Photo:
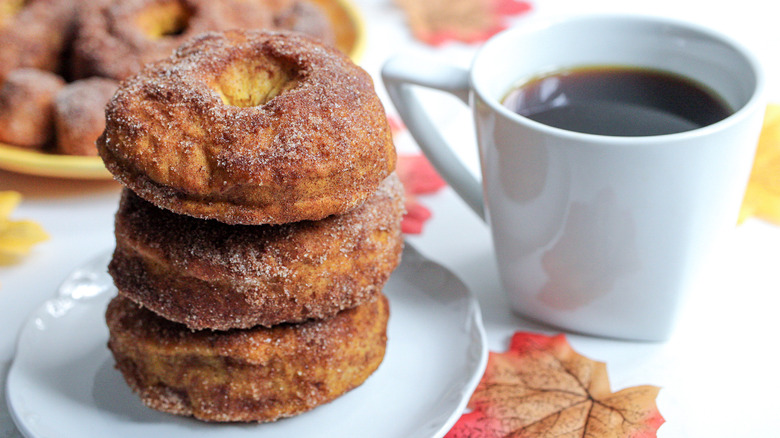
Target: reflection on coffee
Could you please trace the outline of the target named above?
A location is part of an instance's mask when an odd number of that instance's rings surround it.
[[[531,79],[508,93],[503,102],[504,106],[521,115],[544,124],[567,130],[592,134],[616,136],[646,136],[670,134],[692,130],[718,122],[733,113],[721,98],[703,86],[682,76],[657,70],[614,66],[590,66],[561,71]]]

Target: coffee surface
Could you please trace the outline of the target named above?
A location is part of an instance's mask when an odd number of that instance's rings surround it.
[[[718,96],[703,86],[683,76],[656,70],[614,66],[593,66],[565,70],[533,78],[508,93],[503,102],[504,106],[521,115],[541,123],[562,129],[584,133],[615,136],[646,136],[670,134],[692,130],[718,122],[732,113],[727,104]]]

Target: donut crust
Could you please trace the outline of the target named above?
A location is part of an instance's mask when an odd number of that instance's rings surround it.
[[[53,73],[31,68],[21,68],[10,73],[0,87],[0,141],[26,148],[35,149],[42,149],[50,142],[54,128],[54,100],[65,84],[61,78]]]
[[[168,57],[181,44],[199,34],[209,31],[222,31],[232,29],[289,29],[309,34],[331,44],[335,37],[332,26],[325,14],[315,5],[303,0],[130,0],[89,0],[83,7],[78,17],[72,71],[76,78],[98,76],[122,80],[138,73],[145,64]]]
[[[395,168],[396,154],[386,116],[369,75],[338,50],[298,34],[285,32],[232,31],[204,34],[179,48],[171,58],[147,66],[140,74],[126,81],[108,104],[106,130],[97,143],[99,152],[113,176],[146,200],[180,214],[214,219],[230,224],[275,224],[320,219],[349,211],[366,200]]]
[[[335,33],[328,18],[322,9],[317,5],[312,2],[300,0],[289,0],[282,6],[273,14],[274,25],[276,29],[294,31],[303,33],[316,38],[323,42],[334,44],[336,39]]]
[[[229,19],[228,8],[221,5],[229,1],[198,0],[91,0],[84,4],[78,18],[77,31],[73,49],[74,60],[72,67],[74,77],[81,78],[96,76],[122,80],[136,74],[147,63],[168,57],[179,45],[198,34],[208,31],[240,27],[242,23]],[[254,25],[264,27],[271,23],[271,14],[265,14],[265,19],[257,12],[252,18],[259,21]]]
[[[61,68],[63,52],[72,39],[72,33],[76,10],[75,0],[20,0],[18,1],[7,1],[4,10],[0,10],[0,83],[12,71],[19,68],[35,68],[56,73]]]
[[[55,152],[68,155],[97,156],[95,142],[102,133],[105,125],[105,107],[108,101],[118,87],[118,82],[107,78],[92,77],[88,79],[79,80],[69,83],[58,93],[54,102],[54,122],[56,137],[56,145]]]
[[[168,321],[120,296],[110,301],[106,314],[110,334],[108,345],[114,356],[117,367],[133,391],[139,395],[146,406],[161,411],[216,422],[266,422],[299,414],[330,401],[363,383],[379,366],[384,357],[389,306],[385,295],[380,295],[375,301],[344,311],[329,319],[313,321],[302,324],[221,332],[191,331],[184,326]]]
[[[400,261],[403,239],[400,229],[400,220],[403,213],[403,190],[400,182],[393,173],[367,202],[351,212],[319,221],[308,221],[276,226],[234,226],[175,214],[158,208],[125,190],[115,220],[116,249],[108,268],[121,294],[170,320],[184,324],[193,329],[223,330],[327,318],[342,310],[375,299]]]

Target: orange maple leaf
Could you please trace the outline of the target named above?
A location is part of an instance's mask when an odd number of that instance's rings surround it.
[[[467,43],[476,43],[484,41],[507,27],[504,17],[519,15],[530,11],[532,7],[531,3],[522,0],[396,0],[397,4],[404,10],[408,23],[415,37],[428,44],[438,46],[450,41],[459,41]]]
[[[445,438],[544,437],[655,437],[657,430],[664,421],[655,404],[659,388],[652,386],[640,386],[624,389],[616,393],[611,392],[605,364],[580,355],[571,348],[564,335],[550,336],[518,332],[513,336],[509,350],[505,353],[490,353],[486,370],[468,405],[472,411],[463,415]]]

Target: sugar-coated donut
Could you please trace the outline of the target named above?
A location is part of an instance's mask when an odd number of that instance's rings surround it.
[[[95,75],[120,80],[135,74],[147,63],[168,57],[174,49],[195,35],[208,31],[220,31],[232,29],[264,29],[287,28],[311,34],[330,42],[334,39],[330,23],[325,16],[317,7],[302,0],[293,1],[282,0],[97,0],[86,4],[79,16],[74,50],[73,73],[75,77],[82,78]]]
[[[347,213],[317,221],[306,221],[282,225],[240,226],[178,215],[158,208],[125,189],[115,221],[116,248],[109,270],[121,294],[170,320],[185,324],[190,328],[222,330],[326,318],[340,311],[375,299],[399,262],[402,245],[400,221],[404,209],[403,188],[394,173],[382,185],[378,191],[361,206]]]
[[[171,58],[147,66],[140,74],[124,82],[107,107],[106,131],[97,142],[100,154],[109,169],[119,181],[153,204],[180,213],[235,224],[274,224],[320,219],[351,210],[366,200],[395,168],[396,155],[385,113],[369,75],[338,50],[292,32],[230,31],[222,33],[207,33],[181,46]]]
[[[0,86],[13,70],[33,68],[60,74],[66,81],[96,77],[123,79],[137,73],[145,63],[167,57],[185,40],[205,31],[245,28],[287,29],[310,34],[331,44],[335,40],[334,29],[323,9],[306,0],[91,0],[0,0]],[[68,132],[63,140],[53,142],[55,153],[74,155],[96,155],[92,135],[103,122],[95,124],[92,117],[86,117],[80,127],[70,123],[62,124]],[[32,135],[28,130],[42,117],[36,116],[29,122],[21,122],[27,131],[17,138],[5,137],[1,141],[21,146],[41,148],[40,137],[51,138],[51,126]]]
[[[0,5],[0,82],[14,69],[29,67],[50,71],[57,71],[61,68],[62,54],[72,37],[72,29],[76,8],[75,0],[1,0]]]
[[[312,2],[300,0],[288,0],[278,7],[273,15],[274,27],[281,30],[287,30],[299,32],[318,38],[321,42],[334,43],[336,38],[334,31],[328,18],[320,7]]]
[[[0,142],[8,143],[27,148],[42,148],[51,140],[53,129],[53,104],[55,97],[65,84],[62,78],[53,73],[31,68],[23,68],[12,71],[0,87]]]
[[[146,63],[167,57],[175,48],[188,39],[202,32],[231,26],[224,14],[219,1],[205,0],[95,0],[85,4],[78,18],[77,31],[73,49],[73,75],[77,78],[99,76],[121,80],[138,72]]]
[[[54,115],[56,138],[56,152],[61,154],[93,156],[97,155],[95,142],[105,128],[105,106],[118,87],[118,82],[105,78],[94,77],[88,79],[78,80],[68,84],[58,93],[54,102]]]
[[[110,302],[106,314],[110,334],[108,345],[116,361],[116,365],[133,391],[137,393],[148,407],[173,414],[192,416],[205,421],[232,422],[266,422],[299,414],[331,401],[362,383],[378,368],[384,357],[389,309],[386,297],[380,294],[376,300],[342,312],[329,319],[264,328],[221,332],[209,331],[192,331],[185,326],[168,321],[120,296]]]

